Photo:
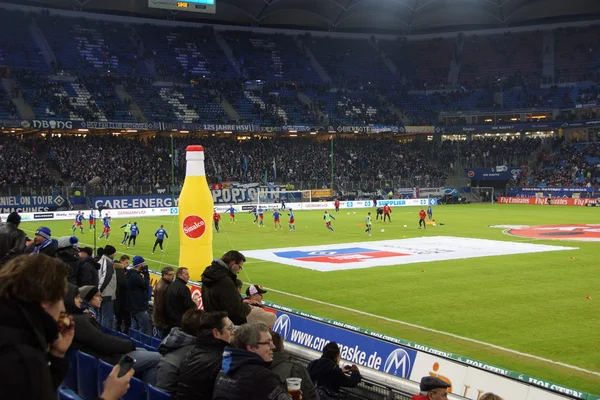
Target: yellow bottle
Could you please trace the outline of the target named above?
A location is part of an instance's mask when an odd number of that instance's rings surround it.
[[[212,224],[212,218],[214,207],[213,198],[206,179],[204,161],[204,147],[196,145],[186,147],[186,176],[179,199],[179,227],[180,251],[179,266],[188,268],[191,280],[199,280],[202,273],[206,267],[210,265],[213,260],[213,254],[212,243],[213,239]]]

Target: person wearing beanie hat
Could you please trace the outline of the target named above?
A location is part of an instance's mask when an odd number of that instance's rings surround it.
[[[51,230],[47,227],[41,227],[36,230],[34,239],[32,243],[26,248],[25,252],[28,254],[45,254],[51,257],[55,257],[57,249],[57,243],[51,239]]]
[[[113,261],[116,253],[115,247],[110,245],[106,245],[99,262],[100,266],[99,273],[99,288],[102,294],[102,306],[100,310],[99,321],[102,326],[110,329],[114,329],[114,302],[116,298],[117,282]]]
[[[78,279],[81,272],[81,262],[76,245],[78,244],[78,238],[73,236],[63,236],[58,239],[58,248],[56,252],[56,257],[63,261],[63,262],[69,266],[68,282],[77,285],[79,284]]]
[[[79,288],[79,292],[82,302],[81,309],[86,313],[94,317],[96,320],[98,316],[98,311],[101,307],[102,299],[101,295],[97,287],[89,285]]]
[[[13,211],[8,217],[6,223],[0,229],[0,268],[11,259],[24,253],[26,246],[26,234],[18,228],[21,218],[19,214]]]
[[[127,274],[128,294],[131,317],[131,327],[151,336],[150,327],[150,321],[148,311],[149,274],[143,257],[136,255],[133,259],[133,263],[132,267]]]

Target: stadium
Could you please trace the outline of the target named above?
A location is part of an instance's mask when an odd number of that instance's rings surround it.
[[[35,238],[79,249],[90,248],[99,263],[99,249],[116,248],[116,256],[142,257],[154,295],[165,267],[179,268],[192,230],[213,237],[206,250],[195,241],[189,257],[201,266],[189,269],[188,292],[198,309],[206,305],[202,274],[212,259],[237,249],[247,260],[237,270],[243,293],[256,285],[266,290],[260,308],[277,316],[271,330],[281,335],[294,362],[307,367],[334,341],[339,344],[342,368],[354,364],[361,370],[362,383],[341,390],[335,399],[439,399],[437,390],[423,390],[422,376],[445,382],[448,399],[479,399],[491,391],[504,400],[600,399],[600,332],[597,244],[600,239],[600,51],[600,3],[593,0],[186,0],[18,0],[0,2],[0,225],[0,277],[8,282],[9,259],[25,252],[42,252]],[[118,385],[105,358],[72,345],[62,356],[71,368],[51,392],[62,399],[98,398],[106,381]],[[185,203],[204,208],[201,221],[183,226],[183,188],[190,175],[190,150],[203,146],[204,198]],[[164,337],[154,318],[155,296],[143,312],[154,327],[118,332],[102,324],[103,332],[155,353]],[[137,373],[120,397],[131,399],[178,398]],[[30,244],[18,251],[5,243],[14,239],[14,212]],[[47,398],[25,390],[38,382],[21,382],[13,397]],[[1,317],[1,331],[14,329]],[[0,299],[10,294],[0,281]],[[133,223],[137,240],[130,241]],[[0,357],[3,372],[8,358]]]

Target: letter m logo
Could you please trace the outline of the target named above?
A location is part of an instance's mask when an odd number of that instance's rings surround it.
[[[404,378],[408,378],[410,374],[411,370],[411,360],[409,355],[404,349],[398,348],[393,351],[388,357],[384,365],[384,372],[386,373],[395,375]]]
[[[278,333],[282,336],[284,340],[287,340],[289,335],[291,331],[291,322],[289,316],[285,314],[281,314],[283,315],[279,316],[275,323],[272,330]]]

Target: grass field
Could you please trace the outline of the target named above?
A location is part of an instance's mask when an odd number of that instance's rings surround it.
[[[342,212],[334,223],[335,233],[325,230],[321,211],[295,212],[297,232],[275,231],[267,214],[265,228],[259,229],[252,224],[252,215],[239,212],[237,224],[229,224],[227,215],[223,216],[221,234],[215,234],[214,251],[216,257],[229,249],[246,250],[396,239],[427,236],[452,236],[577,247],[577,250],[465,259],[331,272],[323,272],[250,259],[239,277],[244,281],[263,285],[271,289],[266,296],[268,300],[473,358],[593,393],[600,394],[600,280],[597,242],[545,241],[508,236],[500,229],[487,227],[492,225],[600,224],[600,210],[596,208],[556,207],[481,204],[464,206],[439,206],[433,209],[435,220],[445,225],[417,230],[418,208],[394,208],[392,224],[385,223],[385,233],[379,232],[384,224],[375,222],[373,236],[366,238],[361,227],[367,210],[357,210],[355,215]],[[178,260],[177,217],[137,218],[141,233],[136,250],[118,246],[123,234],[116,228],[127,220],[114,220],[113,235],[108,243],[115,245],[119,253],[142,254],[152,270],[160,270],[161,263],[176,264]],[[170,235],[166,252],[152,255],[153,234],[162,223]],[[55,237],[70,234],[71,221],[46,222]],[[401,321],[484,342],[477,343],[405,325]],[[491,347],[486,343],[547,359],[541,360]],[[40,222],[27,222],[22,227],[31,235]],[[94,241],[88,229],[79,241],[90,244]],[[575,366],[588,371],[576,370],[568,366]]]

